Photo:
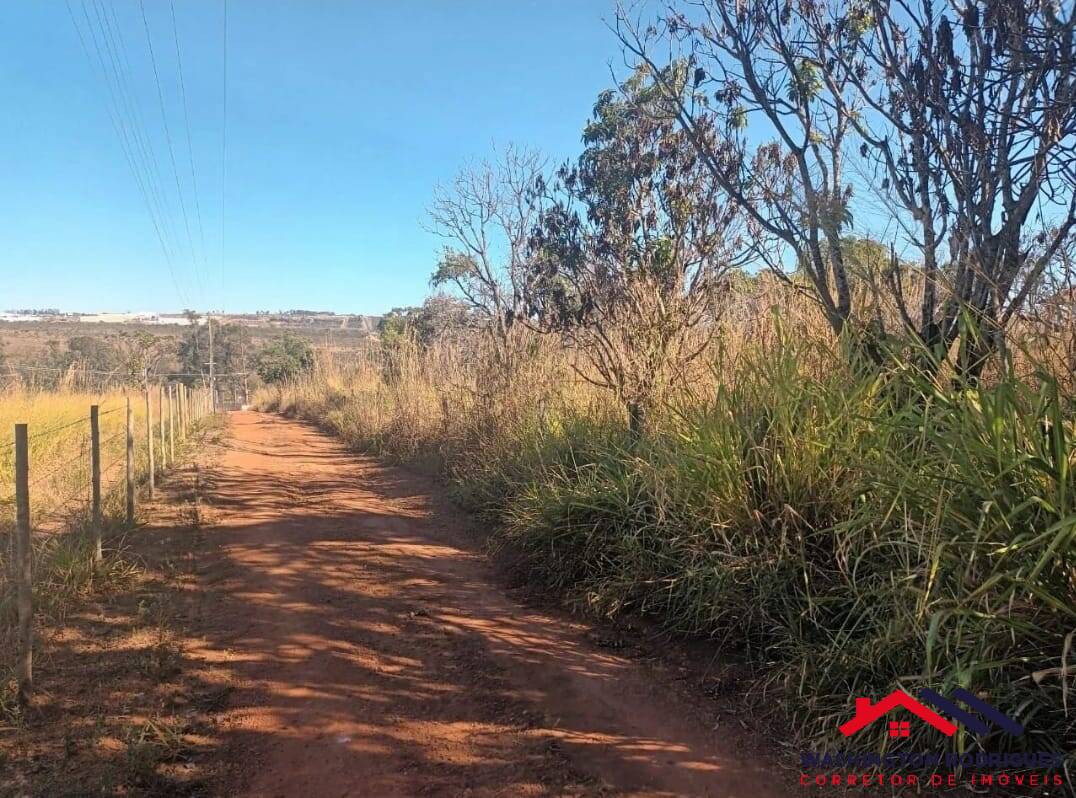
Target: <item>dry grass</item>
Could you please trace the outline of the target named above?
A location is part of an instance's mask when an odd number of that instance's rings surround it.
[[[230,688],[228,672],[202,662],[191,651],[200,644],[189,636],[192,624],[200,624],[215,604],[196,574],[211,541],[198,526],[198,467],[184,459],[168,476],[146,526],[113,541],[104,567],[96,572],[94,585],[66,598],[59,617],[43,612],[37,616],[36,691],[31,707],[26,713],[12,702],[0,707],[0,794],[35,796],[201,796],[209,793],[216,760],[206,756],[218,743],[211,718]],[[193,439],[186,456],[211,457],[216,425],[206,425]],[[75,540],[78,534],[57,537]]]
[[[0,397],[0,561],[0,710],[13,718],[18,712],[12,699],[14,686],[10,674],[16,648],[14,640],[15,620],[14,593],[9,568],[14,526],[14,463],[13,424],[28,423],[35,618],[35,626],[61,625],[79,599],[105,588],[120,588],[136,577],[137,569],[126,553],[124,517],[124,482],[126,454],[126,396],[123,392],[99,393],[32,391],[14,385]],[[99,405],[105,557],[103,562],[95,565],[92,558],[89,407]],[[138,485],[145,481],[148,470],[145,406],[141,393],[131,394],[136,440],[135,474]]]
[[[120,392],[105,394],[34,392],[16,389],[7,391],[0,399],[0,505],[5,516],[0,522],[0,530],[8,523],[14,499],[14,424],[28,423],[31,496],[31,513],[36,527],[40,528],[70,512],[78,513],[89,502],[90,432],[89,414],[91,404],[99,405],[103,479],[112,485],[125,460],[126,397]],[[145,425],[145,410],[141,395],[135,394],[132,403],[136,431],[141,434]]]
[[[827,333],[814,308],[764,281],[738,298],[725,317],[714,348],[640,443],[629,441],[623,412],[611,398],[576,375],[574,356],[548,339],[519,338],[517,369],[505,376],[481,340],[375,350],[354,362],[323,362],[310,378],[262,392],[261,406],[314,419],[360,449],[436,469],[447,477],[460,498],[495,522],[494,542],[516,550],[533,576],[589,611],[603,614],[644,613],[673,631],[721,639],[759,668],[758,689],[770,691],[795,720],[798,739],[824,745],[851,708],[851,695],[879,695],[895,688],[971,689],[1025,722],[1031,733],[1022,738],[960,734],[949,740],[927,739],[925,730],[897,744],[959,751],[1033,749],[1076,751],[1073,692],[1076,669],[1076,454],[1073,397],[1056,378],[1065,366],[1032,336],[1014,343],[1014,369],[977,391],[952,390],[945,374],[927,379],[897,358],[884,372],[858,372]]]

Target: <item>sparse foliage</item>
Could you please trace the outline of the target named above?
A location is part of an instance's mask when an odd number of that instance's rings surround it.
[[[824,101],[820,64],[822,51],[801,14],[779,0],[699,0],[644,28],[623,9],[618,12],[616,31],[628,55],[653,74],[671,119],[676,121],[695,150],[703,168],[745,215],[756,257],[782,276],[792,263],[803,268],[833,330],[841,334],[852,315],[852,298],[841,242],[852,221],[849,205],[853,191],[845,173],[844,150],[850,133],[849,108]],[[687,90],[669,64],[681,64],[692,76]]]
[[[742,246],[737,215],[683,133],[663,110],[664,102],[646,70],[640,70],[616,90],[602,93],[584,133],[585,150],[576,163],[561,167],[555,185],[546,190],[547,202],[531,242],[531,256],[527,262],[527,317],[543,329],[560,333],[586,356],[592,366],[583,375],[613,391],[628,409],[633,431],[639,434],[650,411],[665,398],[670,388],[685,379],[688,366],[704,349],[714,329],[724,277]],[[683,91],[690,91],[683,65],[674,65],[661,80],[678,82]]]
[[[967,377],[977,376],[1009,323],[1071,233],[1076,214],[1072,182],[1076,151],[1076,73],[1073,69],[1073,9],[1027,0],[960,4],[931,0],[893,5],[874,0],[831,3],[778,0],[686,0],[656,23],[645,27],[621,8],[616,29],[627,53],[660,77],[669,73],[661,64],[683,59],[693,68],[695,91],[686,93],[664,77],[658,83],[706,166],[747,215],[760,244],[757,254],[780,274],[788,263],[784,248],[805,271],[834,331],[840,333],[850,321],[859,332],[882,324],[876,306],[867,311],[854,306],[844,241],[854,220],[850,159],[888,202],[922,264],[910,292],[895,256],[885,284],[900,317],[896,331],[912,335],[936,366],[957,343],[956,367]]]
[[[963,373],[977,377],[1003,329],[1022,306],[1070,234],[1076,219],[1073,168],[1076,164],[1076,72],[1073,61],[1074,10],[1070,7],[1027,0],[957,3],[932,0],[896,7],[874,1],[829,8],[819,3],[809,15],[813,36],[824,48],[821,63],[827,82],[850,86],[865,112],[848,114],[862,144],[859,154],[876,167],[877,186],[902,214],[923,263],[919,308],[912,307],[896,281],[893,292],[908,329],[939,356],[961,337],[958,365]],[[846,95],[833,92],[834,103],[850,109]],[[965,314],[977,329],[961,336]]]
[[[527,241],[538,214],[532,191],[545,166],[544,158],[535,151],[509,146],[493,160],[463,169],[449,185],[438,187],[429,215],[431,229],[447,242],[430,283],[436,288],[453,290],[480,321],[495,341],[503,367],[507,368],[514,356],[510,341],[513,325],[520,320],[524,301],[523,275],[527,253]]]
[[[219,375],[229,375],[244,372],[249,368],[252,349],[250,329],[242,325],[222,323],[213,319],[213,349],[215,364],[215,372]],[[179,369],[183,374],[182,380],[190,384],[200,383],[208,379],[210,350],[209,343],[209,330],[206,320],[189,313],[191,321],[186,335],[180,342],[178,348]]]

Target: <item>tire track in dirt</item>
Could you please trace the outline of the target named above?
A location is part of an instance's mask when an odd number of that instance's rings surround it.
[[[218,721],[229,772],[221,790],[233,796],[591,796],[764,796],[784,794],[772,773],[742,749],[736,736],[707,729],[700,713],[637,662],[602,650],[588,639],[589,626],[524,606],[509,597],[454,515],[424,478],[348,453],[340,443],[306,425],[275,416],[243,412],[231,414],[230,444],[204,477],[219,544],[202,574],[215,601],[198,656],[231,673],[234,688]]]

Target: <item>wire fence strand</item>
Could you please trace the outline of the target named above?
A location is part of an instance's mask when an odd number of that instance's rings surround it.
[[[35,478],[28,483],[28,488],[31,488],[53,478],[66,468],[72,464],[86,459],[84,450],[77,455],[66,459],[58,463],[47,472]]]
[[[126,423],[114,417],[108,425],[88,425],[92,411],[79,419],[42,426],[30,425],[25,440],[36,444],[27,448],[28,462],[15,464],[6,441],[0,447],[0,491],[13,493],[0,497],[0,597],[5,603],[9,594],[17,598],[10,631],[0,625],[1,651],[18,664],[15,679],[21,701],[30,701],[33,688],[34,625],[39,615],[37,601],[55,601],[57,593],[94,576],[104,559],[103,532],[121,536],[135,527],[137,492],[164,465],[163,458],[155,463],[149,455],[150,441],[160,441],[162,454],[166,444],[162,408],[158,408],[159,427],[153,425],[153,414],[147,405],[146,427],[132,427],[130,414]],[[186,411],[169,417],[168,449],[174,442],[171,423],[178,420],[179,441],[184,441],[214,409],[206,388],[195,391],[184,389],[181,407]],[[52,407],[59,411],[47,419],[66,418],[82,401],[75,399]],[[97,414],[98,418],[132,411],[130,399]],[[29,521],[13,507],[21,501],[29,502]],[[90,402],[101,394],[82,395]],[[95,507],[94,496],[99,493],[101,504]],[[97,455],[99,469],[93,467],[93,455]],[[4,408],[8,418],[16,415]],[[123,471],[126,464],[134,473]],[[77,434],[69,434],[83,424]]]
[[[58,432],[73,428],[79,425],[86,424],[88,427],[89,421],[89,413],[84,416],[68,422],[58,424],[42,429],[36,429],[32,434],[28,434],[27,439],[29,441],[39,440],[45,437],[53,435]],[[126,409],[125,406],[121,405],[107,410],[100,410],[98,414],[98,418],[111,415]],[[5,449],[14,448],[15,444],[14,439],[0,444],[0,450]]]

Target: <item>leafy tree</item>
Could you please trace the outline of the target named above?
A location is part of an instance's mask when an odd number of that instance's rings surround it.
[[[118,368],[129,384],[144,385],[150,377],[151,373],[157,370],[161,361],[174,347],[174,342],[170,339],[156,336],[146,331],[121,334],[116,341]]]
[[[826,87],[818,66],[822,46],[811,36],[808,23],[784,0],[701,0],[683,3],[685,10],[674,9],[654,24],[644,28],[623,9],[618,12],[616,30],[628,56],[649,70],[667,105],[667,113],[681,127],[704,168],[745,216],[756,257],[787,282],[786,265],[792,262],[804,271],[833,331],[841,333],[852,315],[852,298],[841,240],[852,220],[849,204],[853,191],[845,173],[844,151],[850,134],[849,108],[822,101]],[[690,90],[685,91],[680,73],[664,63],[683,64],[691,75]]]
[[[648,70],[640,69],[616,90],[601,93],[583,135],[585,149],[576,162],[558,169],[557,182],[546,194],[546,204],[532,239],[527,268],[527,315],[536,325],[560,333],[586,355],[593,369],[580,374],[613,392],[627,409],[633,434],[641,434],[649,413],[704,349],[711,335],[726,272],[736,265],[734,254],[741,246],[736,209],[729,206],[685,134],[666,111],[667,104]],[[659,80],[678,83],[682,91],[691,91],[683,64],[670,66]]]
[[[294,378],[314,367],[314,354],[310,345],[305,339],[290,333],[285,333],[261,349],[255,357],[255,368],[260,378],[267,383],[276,383]]]
[[[413,318],[419,309],[412,307],[394,308],[379,320],[377,328],[379,338],[383,346],[391,346],[407,334]]]
[[[480,323],[471,309],[466,303],[455,297],[443,294],[439,294],[427,298],[421,307],[416,309],[411,320],[416,332],[419,343],[427,347],[438,341],[457,340],[472,334],[481,327]]]
[[[42,358],[43,368],[47,370],[36,373],[34,377],[35,381],[45,387],[52,389],[57,388],[75,361],[74,355],[64,347],[60,341],[53,339],[48,339],[45,344],[45,352]]]
[[[486,328],[466,302],[454,297],[445,295],[437,295],[427,298],[421,307],[395,308],[381,319],[378,326],[378,334],[380,340],[383,372],[387,380],[392,381],[399,377],[410,355],[427,348],[438,342],[453,341],[458,342],[470,335],[479,334]]]
[[[413,350],[417,344],[414,321],[419,309],[414,307],[394,308],[387,314],[381,318],[378,324],[382,372],[386,381],[391,382],[400,377],[402,365],[406,360],[407,353]]]
[[[218,375],[232,375],[247,371],[250,367],[250,358],[252,346],[250,330],[243,325],[223,323],[213,319],[213,348],[215,371]],[[189,384],[203,381],[208,378],[210,349],[209,342],[209,318],[205,322],[193,312],[186,311],[190,324],[178,347],[177,354],[179,369],[185,375],[181,379]],[[234,379],[226,376],[225,380]]]
[[[68,340],[67,349],[73,360],[88,369],[109,372],[119,367],[121,357],[115,346],[106,338],[95,336],[77,336]]]
[[[129,384],[142,384],[149,375],[174,348],[174,343],[171,338],[157,336],[145,330],[136,330],[108,336],[95,336],[87,335],[71,337],[66,343],[66,350],[61,350],[57,342],[50,342],[49,361],[53,367],[62,368],[75,367],[85,373],[85,385],[106,385],[113,381],[123,381]]]

